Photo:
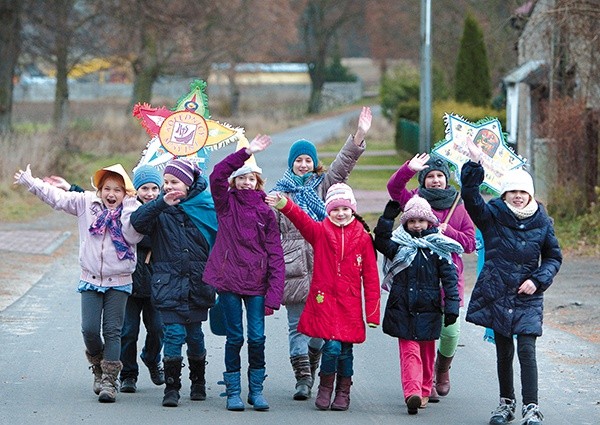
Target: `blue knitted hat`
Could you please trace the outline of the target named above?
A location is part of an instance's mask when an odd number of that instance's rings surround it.
[[[290,148],[288,159],[288,166],[291,170],[293,168],[293,164],[297,157],[301,155],[306,155],[310,156],[316,169],[318,162],[317,151],[315,145],[311,142],[304,139],[300,139],[293,143],[293,144]]]
[[[162,173],[155,167],[148,165],[142,165],[134,170],[133,183],[135,189],[137,190],[143,185],[149,183],[154,183],[160,188],[163,183]]]

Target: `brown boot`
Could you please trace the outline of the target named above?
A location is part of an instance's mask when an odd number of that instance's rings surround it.
[[[351,377],[345,377],[338,374],[336,382],[335,396],[334,400],[331,405],[332,410],[340,411],[344,411],[349,408],[350,400],[350,388],[352,384]]]
[[[315,380],[316,372],[319,367],[320,361],[322,354],[322,349],[315,349],[309,346],[308,349],[308,354],[310,366],[311,381],[311,390]]]
[[[93,390],[96,395],[100,395],[101,388],[102,374],[101,363],[103,356],[103,351],[93,357],[86,349],[85,354],[90,364],[91,364],[90,369],[92,370],[94,377]]]
[[[318,393],[315,402],[315,406],[320,410],[325,410],[329,409],[331,402],[331,398],[333,391],[333,387],[335,378],[335,374],[327,374],[319,373],[320,379],[318,389]]]
[[[105,403],[111,403],[116,401],[116,395],[118,391],[117,384],[118,377],[122,367],[122,363],[119,361],[112,361],[102,360],[101,364],[102,372],[101,390],[99,396],[99,401]]]
[[[429,398],[429,402],[433,403],[437,403],[440,402],[440,398],[438,393],[436,389],[436,383],[434,379],[433,384],[430,393]]]
[[[450,384],[450,376],[449,372],[453,358],[454,357],[447,357],[443,355],[438,351],[436,360],[435,369],[435,377],[436,387],[437,393],[441,396],[445,396],[449,393],[451,385]]]
[[[294,372],[296,380],[295,387],[296,391],[293,397],[294,400],[306,400],[310,398],[312,385],[313,385],[311,375],[309,359],[308,355],[293,356],[290,359]]]

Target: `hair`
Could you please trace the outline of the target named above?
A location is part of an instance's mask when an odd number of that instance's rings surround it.
[[[318,175],[320,175],[326,172],[327,170],[320,162],[319,164],[314,166],[313,172]]]
[[[125,192],[126,192],[126,188],[124,178],[118,173],[110,171],[106,171],[102,176],[98,184],[97,191],[96,193],[98,197],[102,197],[101,196],[102,189],[105,183],[108,178],[115,178],[119,183]]]
[[[377,250],[375,247],[374,238],[372,233],[371,232],[370,228],[367,223],[363,217],[356,213],[353,214],[357,221],[358,221],[362,224],[366,232],[368,233],[372,243],[375,254],[376,259],[377,257]]]
[[[257,180],[257,184],[255,190],[260,191],[264,190],[264,187],[265,181],[261,176],[259,173],[253,172]],[[236,176],[229,182],[229,187],[232,189],[236,188],[235,183],[235,179],[240,176]]]

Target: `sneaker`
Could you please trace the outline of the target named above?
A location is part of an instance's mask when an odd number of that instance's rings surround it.
[[[147,365],[150,375],[152,382],[156,385],[161,385],[165,384],[165,379],[164,370],[161,364],[157,364],[153,365]]]
[[[488,425],[503,425],[507,424],[515,419],[515,400],[510,399],[506,398],[500,398],[500,403],[498,407],[493,411]]]
[[[538,405],[534,403],[530,403],[522,408],[522,412],[523,418],[521,425],[540,425],[543,420],[543,416],[539,409]]]
[[[137,388],[136,387],[136,378],[130,377],[128,377],[123,379],[120,388],[120,392],[127,393],[135,393]]]
[[[418,409],[421,405],[421,400],[420,396],[416,395],[410,395],[406,400],[407,410],[409,415],[414,415],[418,413]]]
[[[430,398],[426,396],[425,396],[421,398],[421,403],[419,407],[419,408],[423,409],[426,408],[430,400]]]

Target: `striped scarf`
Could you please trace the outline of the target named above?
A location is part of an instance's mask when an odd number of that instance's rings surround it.
[[[133,250],[129,244],[125,240],[122,231],[122,224],[120,218],[123,207],[122,203],[116,210],[104,209],[88,229],[91,235],[103,235],[106,230],[108,230],[109,235],[116,249],[117,255],[120,260],[131,260],[135,258]]]
[[[311,173],[301,177],[294,174],[291,169],[287,169],[282,178],[277,181],[272,191],[290,193],[293,201],[315,221],[322,221],[327,216],[324,201],[318,195],[316,189],[322,182],[325,176],[324,174],[319,175]]]

